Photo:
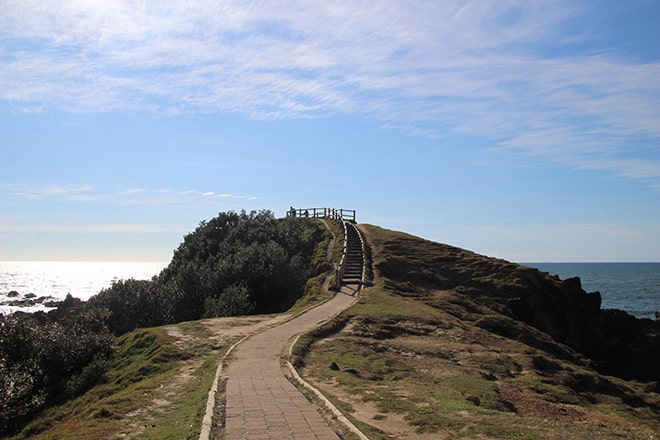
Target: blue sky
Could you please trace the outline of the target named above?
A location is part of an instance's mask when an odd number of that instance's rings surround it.
[[[185,234],[220,211],[270,209],[282,217],[290,206],[357,209],[358,222],[370,223],[513,261],[660,261],[660,27],[660,3],[654,0],[608,1],[278,1],[0,1],[0,260],[46,259],[167,261]]]

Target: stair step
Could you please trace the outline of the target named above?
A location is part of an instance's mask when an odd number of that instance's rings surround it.
[[[364,263],[363,252],[360,236],[354,225],[350,223],[346,223],[346,237],[344,261],[344,270],[341,283],[349,284],[361,283],[362,279]]]

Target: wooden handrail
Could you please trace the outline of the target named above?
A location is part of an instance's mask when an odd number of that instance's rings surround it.
[[[337,288],[340,288],[343,279],[347,261],[347,237],[348,235],[346,222],[356,223],[356,210],[328,208],[301,208],[295,209],[292,206],[285,216],[289,217],[312,218],[331,218],[343,226],[344,243],[342,255],[340,262],[336,270],[336,282]],[[363,256],[364,254],[364,242],[361,235],[358,231],[360,238]],[[362,281],[364,281],[365,273],[364,265],[363,264]]]
[[[348,234],[347,229],[346,222],[342,221],[341,223],[343,226],[344,239],[342,255],[341,259],[336,271],[336,280],[335,280],[337,288],[340,288],[342,279],[343,279],[346,266],[347,258],[347,247],[348,241],[347,236]]]
[[[300,208],[296,209],[292,207],[287,213],[287,217],[319,218],[331,218],[340,222],[343,221],[350,221],[354,223],[356,222],[356,211],[354,210],[329,208]]]

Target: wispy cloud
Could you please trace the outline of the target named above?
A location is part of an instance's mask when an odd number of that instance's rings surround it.
[[[92,194],[94,188],[90,185],[46,185],[39,186],[23,184],[15,184],[6,183],[0,184],[0,188],[4,188],[9,194],[18,197],[30,199],[34,199],[51,198],[55,197],[60,198],[65,198],[73,200],[87,200],[92,199],[96,196]]]
[[[133,195],[143,193],[147,191],[147,189],[143,188],[130,188],[119,192],[120,195]]]
[[[254,200],[259,200],[259,197],[252,195],[241,195],[225,193],[214,191],[184,190],[174,190],[167,188],[154,189],[146,188],[129,188],[121,190],[104,189],[90,185],[35,185],[19,183],[6,183],[0,183],[0,196],[39,200],[46,200],[50,199],[67,200],[73,202],[100,202],[127,205],[169,205],[192,206],[210,201],[219,199]]]
[[[566,33],[566,24],[592,13],[586,5],[568,1],[432,2],[367,1],[307,2],[294,1],[244,2],[179,2],[154,3],[135,1],[95,2],[64,1],[51,5],[35,0],[3,1],[0,19],[0,98],[27,109],[55,107],[77,112],[123,110],[197,114],[235,112],[258,118],[306,118],[337,114],[369,117],[387,126],[404,127],[412,133],[434,138],[460,133],[486,137],[497,151],[508,156],[558,161],[574,167],[604,170],[660,187],[660,158],[635,162],[627,159],[631,147],[652,157],[660,139],[660,63],[635,59],[605,48],[588,51],[580,45],[587,40],[586,33]]]

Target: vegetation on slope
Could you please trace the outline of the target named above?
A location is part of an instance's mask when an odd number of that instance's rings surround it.
[[[186,236],[174,253],[172,260],[159,276],[150,281],[121,280],[91,299],[88,306],[104,308],[110,311],[109,327],[117,335],[137,327],[152,326],[212,317],[279,312],[286,310],[302,296],[308,278],[326,271],[325,260],[320,263],[312,261],[316,247],[326,245],[330,235],[320,223],[311,219],[297,218],[276,219],[271,211],[221,213],[210,221],[203,221],[196,230]]]
[[[372,438],[515,438],[538,439],[591,438],[655,438],[660,430],[660,399],[658,383],[628,381],[599,373],[593,361],[567,344],[572,341],[559,322],[578,312],[563,309],[566,298],[590,311],[592,297],[574,288],[575,281],[564,282],[534,270],[404,234],[364,225],[372,250],[375,278],[373,287],[363,290],[359,303],[316,332],[301,339],[295,351],[297,364],[308,379],[320,388]],[[549,331],[532,325],[545,314],[535,315],[525,323],[512,309],[523,310],[521,302],[531,298],[541,303],[548,313],[558,313],[557,320],[544,322]]]
[[[0,315],[0,434],[14,431],[36,411],[48,404],[68,399],[86,391],[102,378],[108,359],[112,351],[112,336],[103,324],[102,317],[86,311],[67,321],[55,323],[42,315],[17,314],[10,316]]]
[[[102,381],[83,395],[46,409],[26,426],[13,438],[18,439],[65,439],[130,438],[159,439],[170,438],[174,439],[199,438],[199,422],[203,416],[208,390],[212,382],[219,354],[226,349],[226,345],[213,346],[208,340],[208,334],[195,335],[195,330],[184,336],[187,326],[183,325],[179,327],[164,327],[134,330],[116,339],[114,352],[109,359]],[[186,380],[178,378],[181,370],[187,371]]]
[[[216,218],[201,222],[197,229],[185,237],[166,269],[151,280],[119,280],[84,304],[69,296],[55,312],[30,315],[20,313],[0,318],[0,435],[16,432],[40,410],[75,397],[107,379],[106,369],[113,350],[113,334],[119,336],[138,328],[150,327],[205,318],[286,311],[308,290],[310,297],[319,297],[319,282],[329,267],[326,256],[331,234],[319,221],[311,219],[297,218],[276,219],[270,210],[250,213],[221,212]],[[120,350],[113,359],[122,359],[121,340],[114,350]],[[158,366],[158,360],[150,364]]]

